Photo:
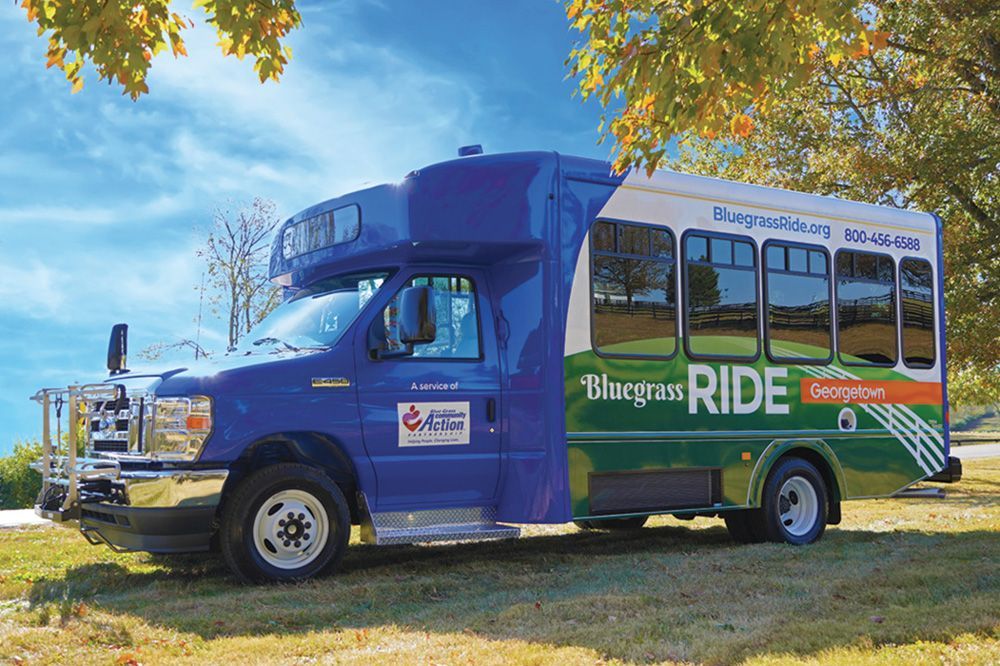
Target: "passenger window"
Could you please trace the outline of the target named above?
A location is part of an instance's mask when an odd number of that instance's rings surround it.
[[[897,359],[895,300],[895,285],[893,261],[890,257],[862,252],[842,251],[837,254],[837,273],[836,278],[837,304],[838,348],[843,362],[857,364],[894,365]]]
[[[676,352],[676,307],[674,242],[670,230],[621,223],[599,222],[594,225],[592,235],[592,313],[594,346],[602,354],[623,356],[670,357]]]
[[[400,342],[397,315],[402,289],[413,286],[429,286],[433,288],[436,317],[436,336],[433,342],[414,346],[412,355],[406,358],[480,359],[480,347],[479,324],[474,285],[468,278],[453,276],[422,276],[414,278],[395,295],[383,312],[385,330],[386,350],[390,352],[403,350],[405,346]]]
[[[769,355],[775,360],[791,362],[814,361],[828,362],[832,357],[830,277],[826,270],[827,265],[826,256],[823,252],[776,243],[768,243],[765,255],[767,321],[767,343]]]
[[[902,342],[904,363],[911,367],[932,367],[935,362],[935,344],[932,270],[929,261],[918,259],[904,259],[900,264],[900,282],[902,313]]]
[[[690,233],[685,239],[686,269],[687,326],[688,350],[693,356],[753,358],[759,353],[757,301],[757,267],[754,247],[749,241]]]

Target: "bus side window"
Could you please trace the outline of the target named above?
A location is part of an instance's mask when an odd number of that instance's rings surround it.
[[[592,282],[592,340],[594,348],[601,354],[611,356],[669,358],[676,352],[676,304],[674,240],[669,229],[640,225],[599,221],[593,225],[591,233]]]
[[[836,272],[838,348],[843,363],[858,365],[895,365],[897,358],[897,336],[895,302],[895,277],[892,257],[864,252],[842,250],[836,254]]]
[[[776,361],[799,363],[806,361],[825,363],[832,359],[831,303],[829,262],[825,251],[787,244],[768,242],[764,251],[767,348],[769,356]]]
[[[905,259],[900,262],[900,285],[902,320],[901,324],[902,336],[903,361],[908,367],[921,368],[929,368],[935,364],[935,344],[932,270],[929,262],[921,259]]]
[[[684,286],[686,299],[686,330],[687,348],[690,356],[754,359],[759,354],[756,252],[752,243],[746,240],[692,233],[685,236],[686,270]]]

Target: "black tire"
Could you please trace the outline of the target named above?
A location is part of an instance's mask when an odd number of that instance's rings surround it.
[[[338,486],[319,469],[296,463],[282,463],[260,469],[243,480],[225,501],[221,519],[220,541],[223,557],[233,573],[243,581],[253,583],[299,581],[330,573],[337,568],[346,550],[350,535],[350,514],[348,504]],[[254,531],[259,512],[266,502],[273,502],[271,510],[261,514],[262,524],[281,530],[278,534],[289,537],[284,546],[296,548],[305,563],[296,567],[293,555],[280,567],[272,563],[282,557],[281,539],[277,538],[279,549],[275,549],[270,537],[259,538]],[[280,498],[287,496],[291,492],[308,499],[315,511],[306,508],[286,522],[280,515],[282,527],[278,528],[275,522],[285,507]],[[309,551],[309,538],[321,538],[318,531],[325,522],[326,541],[318,551]],[[266,556],[261,549],[268,545],[273,552]]]
[[[576,521],[575,524],[582,529],[617,531],[622,531],[637,530],[643,527],[648,519],[647,515],[638,517],[601,519],[582,521]]]
[[[761,508],[750,513],[751,529],[765,541],[803,545],[815,542],[823,535],[826,526],[828,509],[828,492],[822,476],[815,466],[802,458],[791,457],[781,460],[769,474],[764,486]]]
[[[763,536],[757,533],[755,529],[755,514],[760,510],[736,510],[723,512],[723,516],[727,530],[732,538],[737,542],[743,544],[761,543],[764,539]]]

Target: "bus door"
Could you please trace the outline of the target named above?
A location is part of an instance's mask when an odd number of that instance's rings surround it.
[[[436,506],[468,506],[492,504],[497,491],[500,469],[500,371],[493,314],[485,280],[479,271],[420,271],[410,271],[386,307],[376,313],[359,334],[385,339],[379,358],[372,358],[368,344],[358,344],[358,395],[364,442],[377,476],[377,511]],[[436,334],[433,342],[413,345],[411,354],[400,341],[397,317],[402,290],[415,286],[431,286],[435,308]]]

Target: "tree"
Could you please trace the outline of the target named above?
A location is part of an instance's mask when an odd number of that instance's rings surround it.
[[[47,67],[59,66],[76,93],[83,87],[82,69],[87,62],[94,67],[100,80],[116,81],[133,100],[150,91],[145,81],[154,56],[169,48],[175,57],[187,54],[182,31],[195,26],[192,20],[170,9],[170,0],[149,0],[139,3],[128,0],[21,0],[21,6],[26,12],[28,21],[37,25],[38,34],[48,37]],[[194,6],[205,10],[204,23],[216,30],[223,55],[234,55],[240,59],[248,55],[255,59],[254,68],[261,82],[271,79],[277,81],[291,57],[291,49],[281,43],[289,32],[302,24],[294,0],[195,0]]]
[[[584,33],[585,40],[569,53],[570,74],[579,78],[579,91],[584,98],[596,97],[607,111],[602,123],[603,138],[614,137],[617,171],[642,164],[652,169],[664,157],[668,143],[676,137],[697,136],[712,138],[727,133],[745,137],[754,127],[749,112],[765,113],[779,97],[807,80],[817,61],[840,62],[847,56],[884,47],[886,34],[866,27],[855,12],[858,1],[843,0],[567,0],[566,11],[573,27]],[[616,99],[622,99],[620,106],[612,106]]]
[[[813,19],[787,17],[790,5],[801,15],[810,3],[740,2],[753,16],[740,15],[735,2],[658,3],[655,17],[647,2],[606,2],[612,8],[646,6],[645,25],[640,14],[627,13],[631,28],[614,49],[599,42],[616,36],[603,25],[621,19],[620,15],[604,16],[597,2],[567,3],[568,13],[579,24],[578,4],[592,16],[586,26],[588,41],[570,56],[584,95],[599,95],[612,119],[607,134],[617,141],[616,167],[653,166],[663,161],[681,170],[888,205],[937,212],[945,220],[946,298],[948,310],[948,359],[952,398],[957,402],[994,403],[1000,396],[1000,319],[992,315],[1000,306],[1000,259],[994,250],[1000,237],[1000,5],[987,0],[879,0],[854,9],[852,21],[838,13],[850,6],[837,0],[814,3]],[[839,23],[840,38],[822,40],[815,21],[827,26]],[[679,140],[679,157],[667,161],[665,147],[671,138]],[[775,33],[790,39],[791,47],[774,42]],[[622,97],[619,109],[608,106],[617,94]],[[695,36],[678,33],[681,23]],[[719,66],[711,65],[719,48]],[[631,53],[626,44],[641,44]]]
[[[633,308],[633,302],[636,295],[647,294],[664,288],[669,284],[664,272],[664,265],[657,262],[648,261],[611,256],[602,256],[595,264],[597,283],[603,287],[612,286],[624,293],[628,310],[631,315]]]
[[[188,349],[192,350],[195,361],[201,358],[209,358],[213,354],[201,346],[197,341],[187,338],[183,338],[175,342],[171,343],[158,342],[151,344],[142,350],[138,355],[142,358],[149,361],[154,361],[158,360],[166,353],[177,350]]]
[[[216,211],[212,230],[198,255],[206,260],[209,284],[216,292],[209,299],[216,311],[223,308],[228,324],[228,343],[231,348],[280,302],[280,288],[269,282],[267,274],[271,237],[281,220],[276,215],[276,205],[270,200],[256,198],[248,204],[230,206]]]

